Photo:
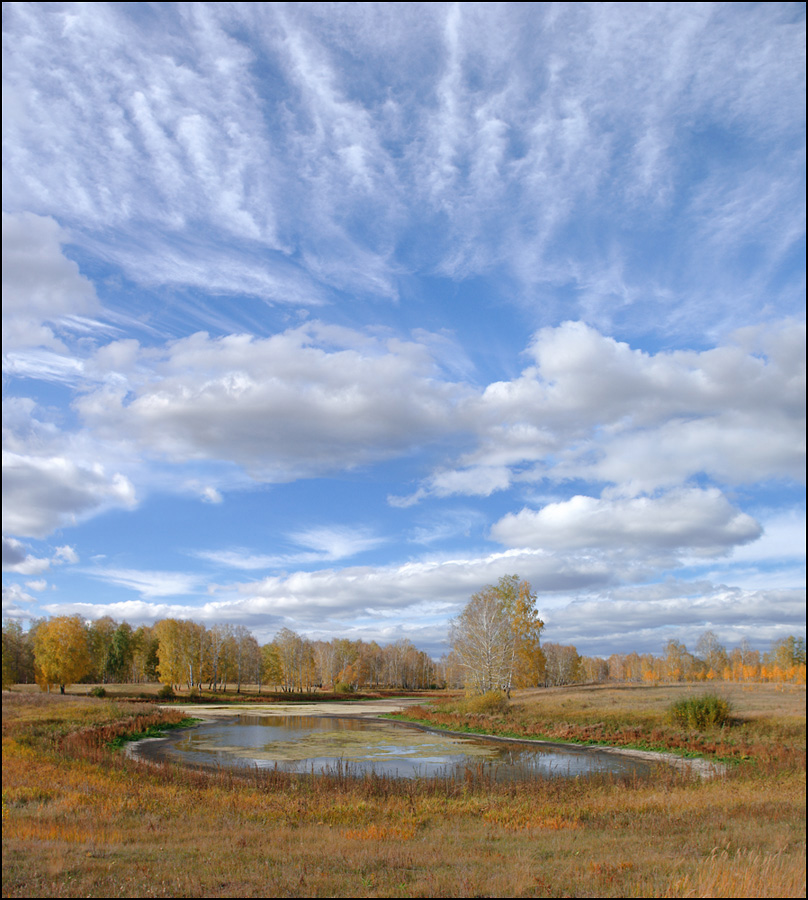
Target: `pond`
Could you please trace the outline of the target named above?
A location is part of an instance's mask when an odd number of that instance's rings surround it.
[[[648,776],[653,765],[647,761],[588,748],[558,747],[505,742],[432,733],[404,724],[335,717],[280,715],[270,716],[242,715],[203,724],[156,741],[141,742],[137,752],[144,758],[208,767],[273,768],[286,772],[319,774],[346,769],[360,775],[370,772],[394,777],[407,778],[436,776],[461,777],[471,768],[502,781],[523,780],[538,776],[574,777],[606,772],[621,775]]]

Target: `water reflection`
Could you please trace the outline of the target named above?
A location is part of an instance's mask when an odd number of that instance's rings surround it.
[[[411,726],[355,719],[306,716],[270,716],[241,715],[231,719],[215,721],[141,746],[141,753],[150,758],[207,766],[277,768],[282,771],[319,774],[347,767],[358,775],[369,772],[403,778],[442,776],[462,777],[470,766],[501,781],[528,779],[537,776],[581,776],[600,772],[645,775],[651,770],[647,762],[588,749],[575,750],[499,742],[429,733]]]

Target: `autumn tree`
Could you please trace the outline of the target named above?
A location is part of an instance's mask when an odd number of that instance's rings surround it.
[[[704,677],[712,679],[722,676],[724,670],[728,665],[728,658],[726,650],[713,631],[708,630],[701,635],[696,646],[696,655],[704,664]]]
[[[520,582],[517,576],[503,576],[496,585],[489,585],[473,595],[463,611],[451,622],[450,637],[454,654],[459,664],[466,672],[465,685],[477,694],[499,689],[509,692],[514,685],[535,684],[543,667],[539,638],[543,623],[539,618],[535,606],[536,598],[528,582]]]
[[[114,636],[118,626],[117,622],[111,616],[104,616],[88,624],[88,634],[89,648],[92,661],[92,667],[89,673],[92,681],[106,683],[112,680],[110,669],[110,657]]]
[[[159,680],[164,684],[179,687],[184,681],[190,690],[202,681],[202,657],[204,645],[204,626],[189,620],[178,620],[170,618],[158,621],[154,627],[154,632],[158,639],[158,667]]]
[[[37,682],[43,690],[59,685],[62,695],[66,687],[81,680],[92,668],[87,626],[79,615],[55,617],[39,625],[36,630],[34,641],[34,652]]]
[[[544,652],[546,659],[546,682],[553,686],[570,684],[579,680],[581,674],[580,669],[580,657],[575,647],[571,645],[562,645],[554,643],[547,643],[544,647]]]
[[[2,648],[3,690],[9,689],[11,685],[19,683],[32,683],[34,679],[34,663],[32,637],[31,632],[25,633],[19,623],[15,621],[10,621],[2,625]]]

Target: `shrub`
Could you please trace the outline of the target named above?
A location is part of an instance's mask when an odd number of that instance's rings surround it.
[[[107,695],[106,689],[100,686],[95,686],[89,691],[89,695],[98,698],[105,698]]]
[[[703,730],[709,727],[718,726],[722,727],[730,723],[731,707],[729,701],[713,694],[708,694],[703,696],[684,699],[676,702],[669,709],[670,718],[676,724],[695,730]]]
[[[175,694],[172,685],[166,683],[157,693],[157,697],[160,699],[175,699]]]
[[[338,694],[344,694],[351,693],[355,690],[351,684],[344,682],[337,682],[334,687],[334,692]]]
[[[505,713],[510,708],[510,703],[505,693],[497,690],[493,690],[482,694],[470,697],[463,702],[462,707],[463,711],[468,713],[493,715]]]

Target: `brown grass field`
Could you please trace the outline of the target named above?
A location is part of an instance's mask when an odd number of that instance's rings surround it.
[[[448,727],[681,750],[731,761],[726,775],[712,780],[693,779],[663,767],[652,781],[547,778],[514,785],[495,785],[470,773],[466,781],[401,781],[380,777],[312,777],[279,774],[203,773],[133,761],[106,745],[116,735],[183,718],[182,707],[161,712],[153,704],[16,690],[3,696],[3,897],[217,897],[221,896],[368,897],[805,897],[805,687],[758,685],[715,687],[734,704],[732,726],[703,733],[686,733],[668,723],[667,709],[674,700],[700,691],[695,686],[581,686],[518,693],[509,708],[491,714],[471,713],[456,698],[407,715]]]

